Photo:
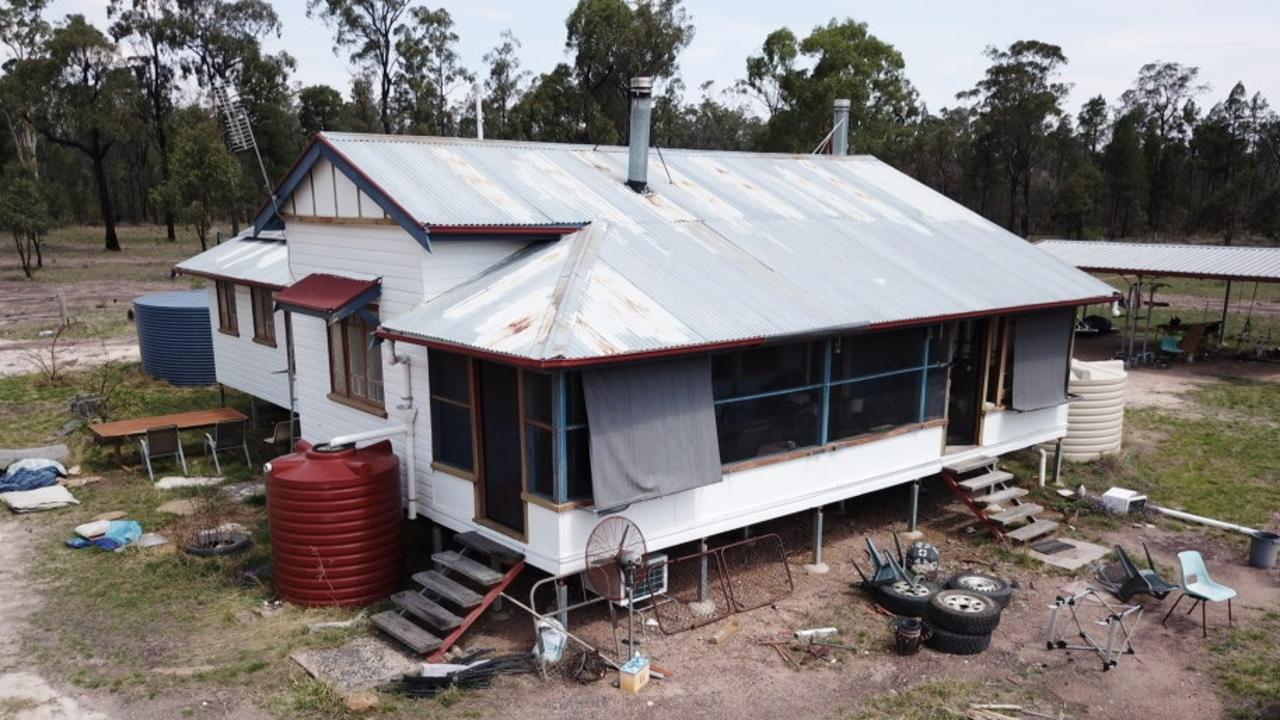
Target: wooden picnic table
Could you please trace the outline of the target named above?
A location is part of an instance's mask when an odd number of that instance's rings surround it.
[[[240,421],[247,420],[247,416],[235,409],[223,407],[213,409],[192,411],[93,424],[89,427],[99,441],[109,441],[114,443],[117,459],[123,467],[121,448],[122,442],[128,439],[144,435],[148,429],[176,425],[179,431],[210,427],[224,421]]]

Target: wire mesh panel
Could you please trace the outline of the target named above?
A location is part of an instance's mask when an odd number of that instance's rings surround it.
[[[793,583],[781,537],[775,533],[750,538],[721,547],[713,551],[720,555],[735,612],[742,612],[774,603],[792,592]]]
[[[724,619],[733,612],[732,602],[724,581],[724,574],[719,556],[714,550],[703,553],[696,553],[664,562],[668,585],[666,594],[653,598],[653,611],[664,634],[671,635]],[[702,569],[705,562],[707,586],[702,588]],[[663,567],[656,564],[649,572],[661,572]]]

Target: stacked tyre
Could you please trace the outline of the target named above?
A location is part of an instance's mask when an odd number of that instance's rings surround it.
[[[924,615],[929,631],[926,643],[935,650],[949,654],[966,655],[981,653],[990,646],[992,633],[999,624],[1002,612],[1011,597],[1012,588],[1003,579],[976,573],[962,573],[952,576],[946,583],[947,587],[929,596]]]

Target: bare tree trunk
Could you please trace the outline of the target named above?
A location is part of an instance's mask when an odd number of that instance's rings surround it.
[[[100,151],[92,157],[94,178],[97,186],[101,213],[105,231],[104,240],[104,248],[109,251],[120,251],[121,249],[115,225],[114,211],[112,205],[106,173],[104,160],[105,152]]]
[[[26,278],[31,279],[32,275],[30,256],[30,247],[22,233],[14,231],[13,235],[19,258],[22,269]]]

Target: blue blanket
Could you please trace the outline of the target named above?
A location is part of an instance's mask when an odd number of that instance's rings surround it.
[[[73,548],[82,548],[92,546],[105,550],[117,550],[138,540],[142,533],[142,529],[139,523],[129,520],[109,521],[107,531],[102,536],[89,540],[77,536],[65,541],[66,545]]]
[[[55,485],[60,475],[55,467],[44,467],[37,469],[17,469],[0,478],[0,493],[32,490]]]

